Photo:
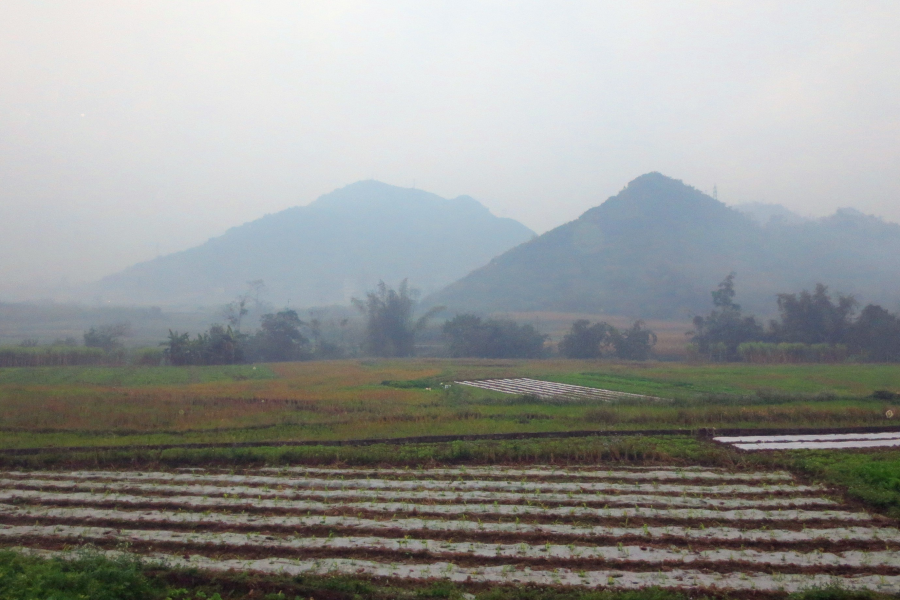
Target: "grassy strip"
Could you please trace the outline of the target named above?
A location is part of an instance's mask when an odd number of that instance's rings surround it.
[[[72,453],[65,450],[25,456],[0,456],[0,468],[151,467],[216,466],[237,467],[291,465],[430,466],[441,464],[481,464],[485,465],[542,463],[551,464],[642,464],[683,466],[704,465],[731,467],[744,462],[744,456],[727,446],[707,443],[688,436],[612,436],[608,437],[488,441],[462,441],[432,444],[349,446],[320,446],[151,450],[108,450],[93,452]]]
[[[586,430],[640,430],[718,428],[821,428],[889,426],[897,422],[886,417],[888,409],[897,414],[900,408],[870,399],[745,398],[722,397],[646,405],[589,402],[558,403],[517,396],[498,398],[455,398],[437,391],[426,392],[434,397],[392,405],[373,398],[330,403],[319,399],[298,407],[287,402],[229,398],[205,400],[178,397],[171,401],[125,395],[101,400],[68,398],[53,403],[49,399],[5,398],[0,404],[0,423],[4,428],[0,448],[27,448],[57,446],[155,445],[201,443],[266,443],[295,440],[336,440],[454,435],[533,433]],[[83,411],[80,428],[61,428],[49,422],[75,411]],[[417,390],[393,390],[398,393],[413,393]],[[39,421],[54,426],[36,426]]]
[[[893,518],[900,519],[900,450],[872,452],[825,451],[792,451],[783,453],[779,461],[785,467],[804,474],[814,480],[847,489],[847,495]]]
[[[38,385],[42,386],[65,385],[116,386],[181,385],[200,383],[225,383],[248,380],[263,380],[276,378],[275,373],[265,365],[224,365],[220,366],[188,367],[148,366],[114,367],[20,367],[0,369],[0,385]]]

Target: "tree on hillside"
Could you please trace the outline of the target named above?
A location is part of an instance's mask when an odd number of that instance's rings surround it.
[[[368,292],[364,301],[354,298],[352,303],[366,318],[366,325],[364,347],[365,352],[372,355],[386,357],[404,357],[414,355],[415,333],[424,328],[430,318],[444,307],[434,307],[417,320],[413,320],[417,293],[409,288],[408,281],[404,279],[397,290],[388,287],[382,280],[375,290]]]
[[[520,324],[508,319],[492,319],[484,320],[473,314],[461,314],[446,322],[441,330],[448,340],[450,353],[454,357],[517,358],[539,358],[545,355],[544,344],[547,336],[539,333],[532,325]]]
[[[773,338],[778,342],[816,344],[824,343],[831,344],[845,343],[853,323],[852,318],[858,304],[854,297],[849,295],[839,295],[835,303],[829,294],[827,286],[820,283],[816,285],[815,291],[811,293],[805,290],[797,294],[778,294],[777,299],[781,321],[772,321],[770,327]]]
[[[740,305],[734,302],[735,294],[734,285],[735,273],[731,272],[712,293],[714,309],[706,316],[696,316],[693,320],[694,328],[692,340],[699,353],[713,360],[735,361],[740,359],[738,348],[742,343],[760,341],[765,337],[762,325],[752,316],[743,316]]]
[[[614,330],[612,326],[604,322],[600,322],[592,324],[587,320],[582,319],[574,322],[570,329],[563,338],[559,344],[560,353],[567,358],[580,359],[599,359],[609,349],[611,342],[611,335]]]

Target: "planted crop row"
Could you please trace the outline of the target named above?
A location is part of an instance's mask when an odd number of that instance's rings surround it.
[[[576,483],[494,480],[437,480],[345,479],[215,474],[178,474],[159,472],[76,471],[72,472],[42,472],[41,477],[64,479],[103,480],[118,481],[122,480],[233,484],[301,488],[440,490],[449,491],[486,490],[511,491],[596,492],[601,491],[670,493],[700,495],[793,493],[822,492],[821,486],[763,483],[759,485],[733,484],[711,485],[667,484],[652,483],[640,484],[596,482],[580,482]],[[2,474],[8,477],[32,477],[31,473],[10,472]]]
[[[391,475],[414,477],[459,477],[464,476],[517,478],[521,477],[560,478],[581,478],[627,480],[660,480],[667,479],[743,481],[792,481],[792,476],[785,472],[760,472],[738,473],[719,471],[675,470],[585,470],[563,469],[527,469],[480,467],[457,468],[403,469],[387,469],[288,467],[279,469],[273,468],[263,469],[264,472],[274,472],[291,475],[312,473],[316,474],[347,475],[358,476],[375,473],[380,477]]]
[[[55,525],[26,525],[0,526],[0,539],[39,538],[111,543],[178,544],[194,547],[202,546],[220,550],[250,548],[268,551],[376,551],[382,553],[413,554],[439,558],[523,559],[597,561],[635,565],[644,564],[669,566],[699,563],[761,566],[838,567],[890,567],[900,569],[900,552],[893,550],[874,551],[856,550],[837,552],[762,551],[750,549],[721,549],[699,550],[660,548],[635,545],[591,546],[571,544],[504,544],[473,542],[454,542],[423,539],[345,536],[305,537],[233,532],[192,532],[161,530],[127,529],[111,530],[105,527]]]
[[[66,481],[39,479],[0,479],[0,487],[11,489],[67,490],[91,492],[149,492],[155,494],[178,494],[198,496],[227,496],[259,498],[314,498],[324,500],[377,500],[439,502],[480,502],[491,501],[506,504],[524,504],[664,506],[710,508],[775,508],[809,506],[833,506],[837,504],[834,500],[813,496],[734,498],[711,498],[691,496],[674,496],[639,494],[624,494],[538,493],[516,493],[481,491],[462,492],[348,489],[344,490],[301,490],[253,486],[222,486],[136,482],[104,482]]]
[[[246,571],[282,575],[332,575],[340,573],[392,578],[422,580],[445,579],[461,583],[528,584],[551,586],[607,587],[617,589],[637,589],[649,587],[719,589],[761,592],[794,592],[815,588],[826,588],[837,584],[850,590],[874,590],[890,594],[900,588],[900,575],[858,575],[846,577],[837,577],[826,574],[793,574],[754,572],[717,573],[686,569],[652,572],[630,572],[619,569],[590,570],[521,568],[513,566],[460,567],[449,562],[421,563],[389,563],[352,559],[297,559],[275,558],[253,559],[215,559],[197,555],[186,556],[156,553],[149,556],[173,567],[206,569],[216,571]],[[65,556],[64,552],[45,551],[38,553],[44,556]]]
[[[507,516],[517,517],[615,519],[634,518],[676,520],[747,521],[871,521],[871,516],[863,512],[788,509],[770,510],[749,509],[735,510],[634,508],[614,507],[597,508],[572,506],[564,507],[546,507],[534,505],[486,504],[428,504],[405,502],[367,502],[359,501],[325,502],[306,500],[186,496],[138,496],[125,494],[84,492],[54,493],[36,490],[1,490],[0,502],[23,500],[90,504],[155,505],[171,506],[176,505],[192,508],[209,508],[214,507],[326,512],[332,510],[360,511],[391,514],[471,515],[497,518]]]
[[[0,517],[36,519],[78,520],[88,522],[109,522],[177,525],[195,525],[284,530],[307,529],[394,531],[424,536],[431,532],[451,532],[455,534],[497,534],[554,536],[589,539],[632,538],[671,541],[681,540],[708,541],[799,543],[804,542],[879,542],[900,543],[900,530],[886,527],[839,527],[805,528],[801,530],[775,529],[754,529],[734,527],[676,526],[595,526],[514,522],[495,523],[460,519],[449,520],[390,516],[386,520],[348,516],[310,515],[306,516],[196,512],[169,510],[130,510],[81,507],[82,508],[0,505]]]
[[[342,573],[413,579],[443,578],[486,583],[634,587],[653,585],[682,588],[719,586],[734,590],[794,590],[823,582],[900,592],[900,531],[878,518],[813,494],[822,491],[819,487],[798,485],[784,473],[760,474],[694,470],[685,478],[675,469],[614,471],[642,475],[625,482],[605,479],[610,471],[539,467],[490,472],[486,469],[441,468],[416,471],[357,469],[282,470],[241,474],[201,471],[172,473],[99,471],[7,473],[0,478],[0,544],[25,544],[39,552],[86,541],[106,550],[126,545],[147,556],[163,550],[170,563],[208,569],[236,568],[267,573]],[[572,473],[589,474],[574,481],[561,480]],[[655,481],[672,474],[667,483]]]

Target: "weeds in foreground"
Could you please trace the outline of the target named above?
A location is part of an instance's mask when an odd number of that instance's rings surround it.
[[[154,600],[166,597],[146,574],[144,565],[136,558],[127,555],[111,558],[89,551],[80,552],[74,560],[48,559],[24,555],[10,550],[0,550],[0,598],[11,600],[82,600],[86,598],[93,600]]]

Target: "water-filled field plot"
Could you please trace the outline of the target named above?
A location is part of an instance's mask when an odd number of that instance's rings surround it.
[[[637,400],[642,399],[657,399],[650,396],[595,388],[583,386],[559,383],[525,378],[515,378],[513,379],[498,379],[467,381],[457,381],[458,384],[509,394],[526,394],[541,398],[566,398],[574,400],[588,400],[609,401],[627,399]]]
[[[164,559],[173,566],[288,574],[335,573],[413,580],[446,579],[461,582],[627,588],[651,587],[786,591],[831,585],[895,592],[900,590],[900,532],[889,520],[841,504],[819,486],[801,484],[784,472],[741,472],[696,468],[565,469],[547,466],[511,467],[451,467],[426,469],[304,468],[264,469],[238,474],[221,471],[187,470],[172,472],[86,471],[0,472],[0,545],[53,554],[84,543],[111,550],[127,545],[130,551]]]
[[[731,445],[739,449],[754,451],[763,450],[834,449],[900,448],[900,431],[894,432],[868,433],[824,434],[748,436],[723,436],[712,438],[718,442]]]

